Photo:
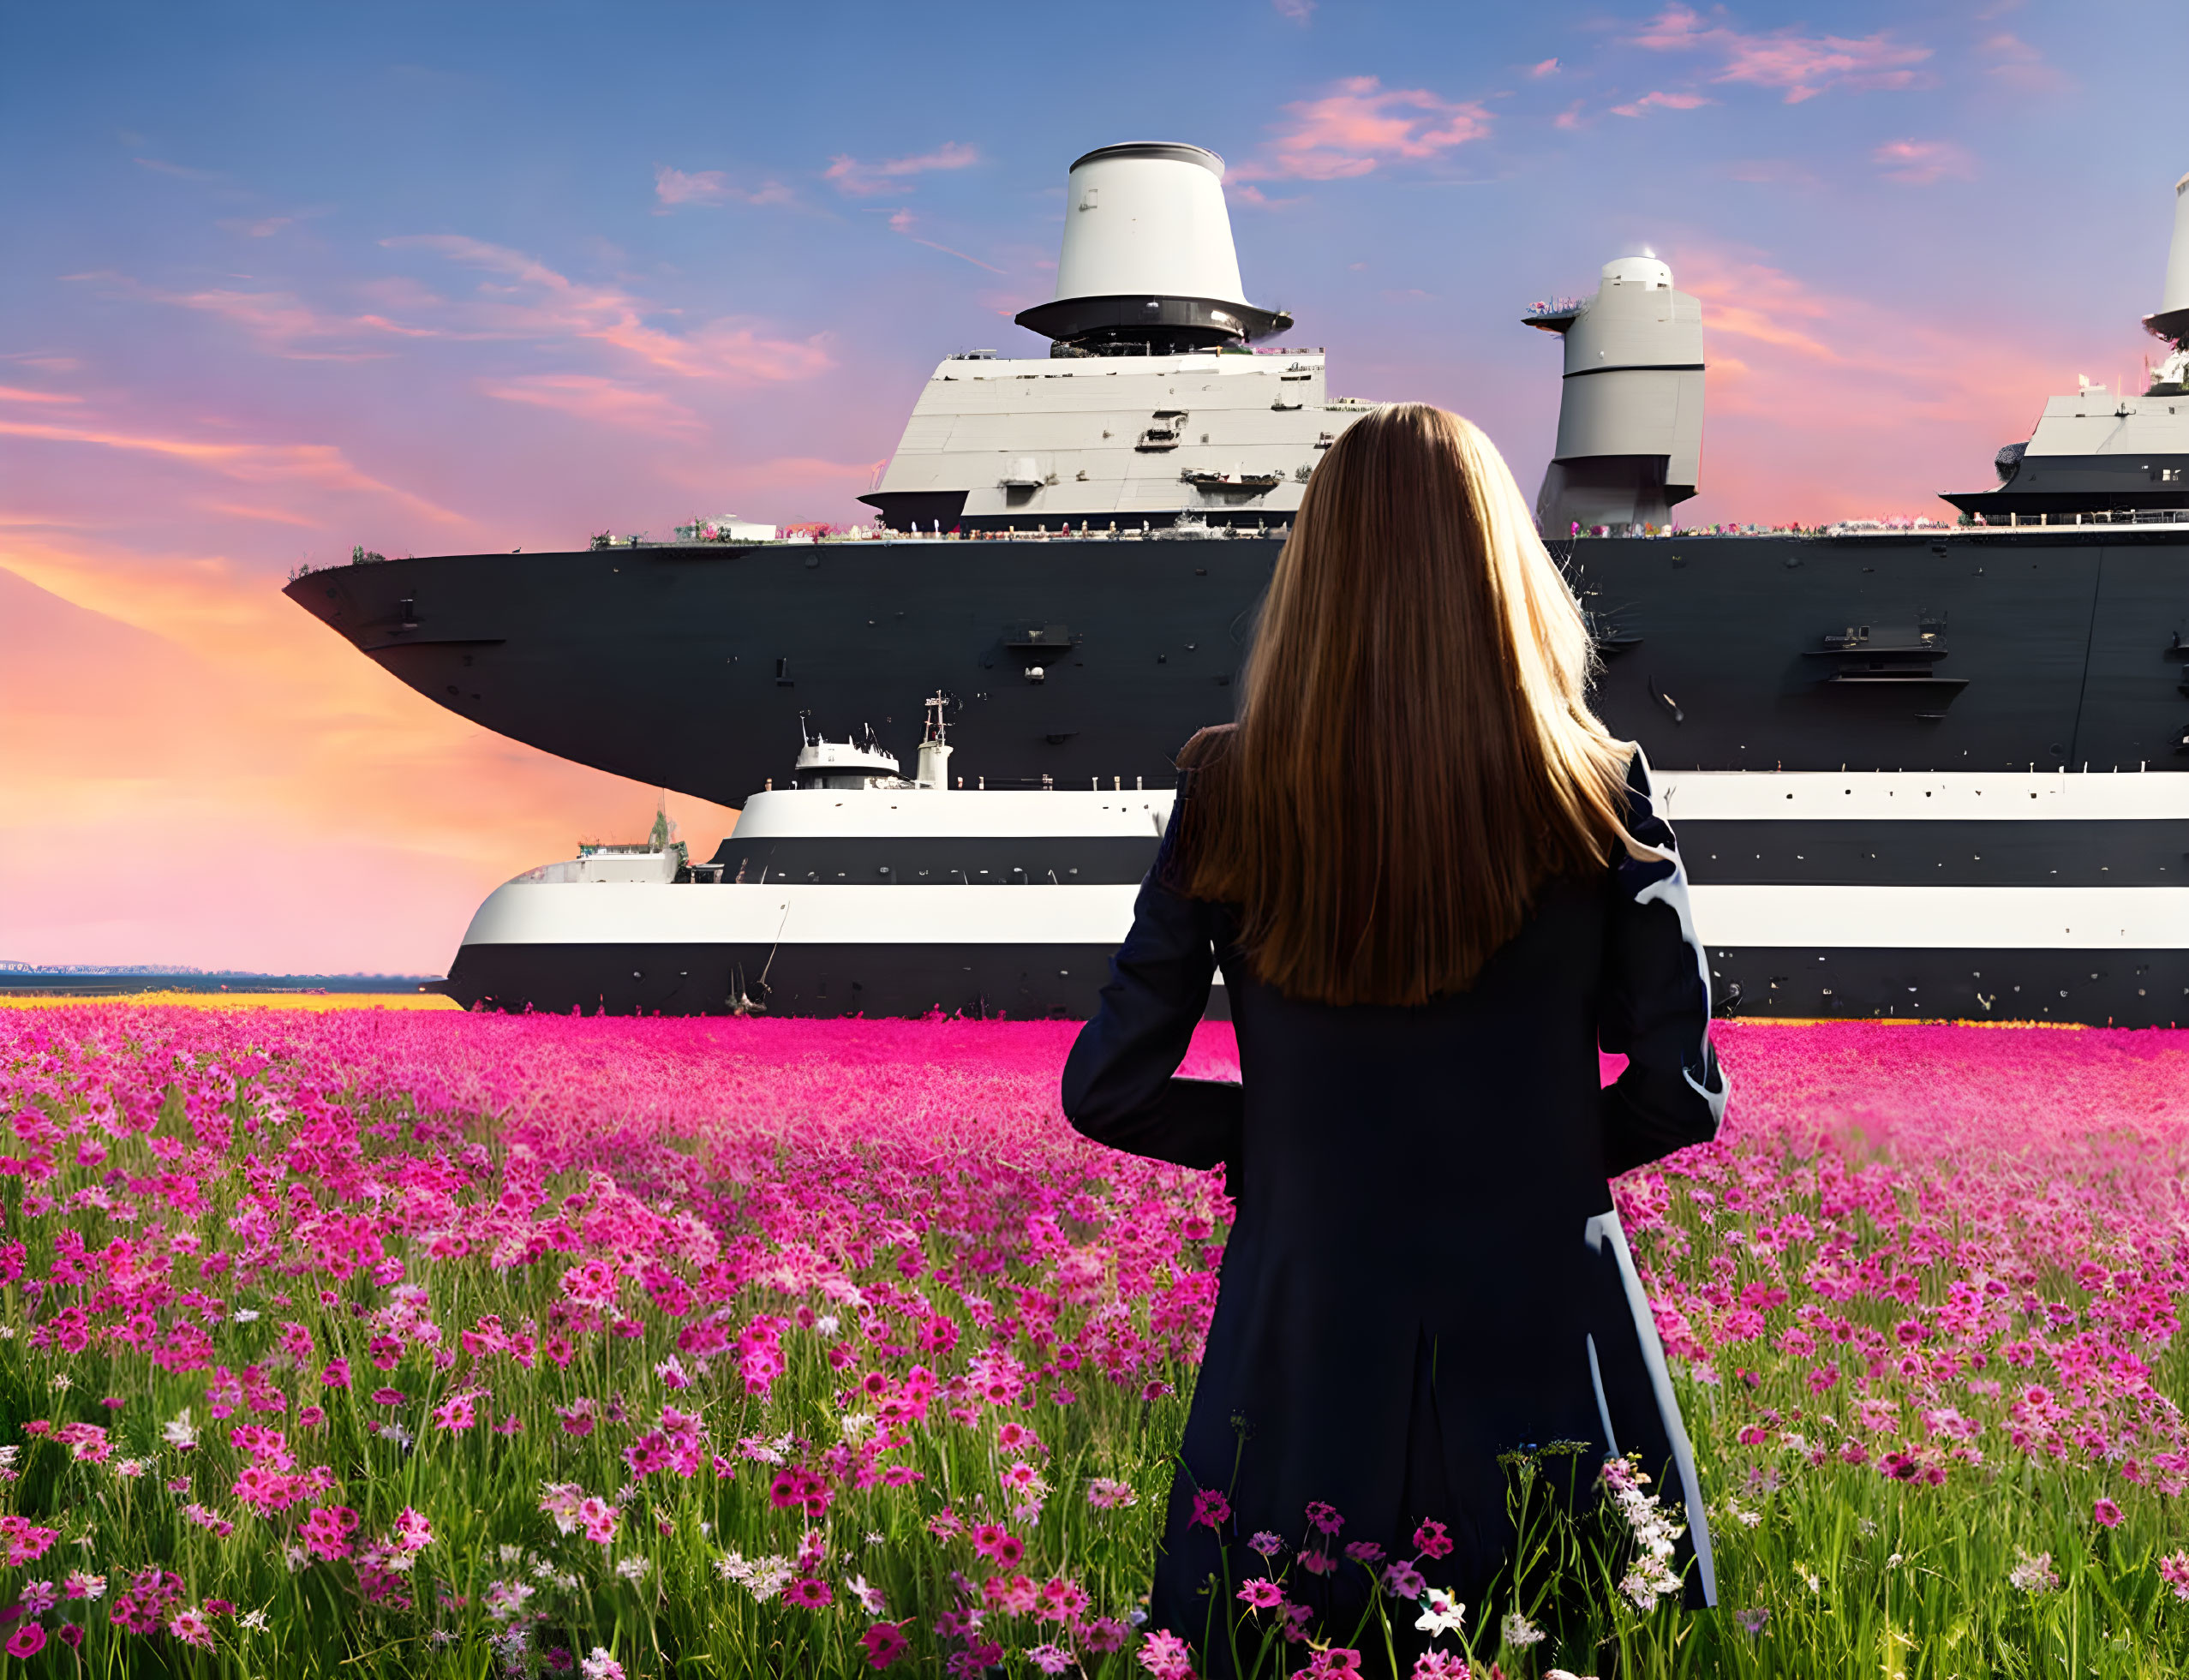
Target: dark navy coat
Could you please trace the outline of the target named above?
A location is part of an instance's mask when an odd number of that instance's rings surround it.
[[[1726,1093],[1709,1041],[1708,974],[1672,829],[1653,807],[1648,768],[1637,753],[1630,779],[1630,832],[1660,855],[1645,863],[1622,853],[1599,878],[1550,882],[1521,933],[1491,958],[1471,988],[1419,1007],[1331,1006],[1289,998],[1253,978],[1228,907],[1184,897],[1165,878],[1177,822],[1136,902],[1134,924],[1063,1074],[1063,1109],[1080,1132],[1109,1146],[1199,1169],[1223,1165],[1237,1211],[1171,1496],[1151,1618],[1203,1647],[1211,1574],[1236,1584],[1270,1569],[1244,1543],[1260,1529],[1299,1545],[1309,1502],[1327,1503],[1346,1520],[1337,1545],[1365,1540],[1403,1559],[1422,1518],[1444,1521],[1457,1550],[1423,1574],[1468,1604],[1470,1629],[1512,1607],[1478,1602],[1511,1536],[1499,1452],[1526,1444],[1585,1440],[1584,1480],[1603,1454],[1639,1452],[1657,1492],[1689,1525],[1673,1567],[1689,1563],[1688,1603],[1716,1602],[1709,1544],[1694,1466],[1651,1315],[1612,1207],[1608,1178],[1715,1134]],[[1237,1035],[1241,1084],[1175,1078],[1222,963]],[[1349,1565],[1314,1587],[1331,1596],[1326,1632],[1343,1635],[1367,1590],[1366,1573]],[[1196,1489],[1223,1490],[1234,1513],[1221,1538],[1190,1522]],[[1616,1085],[1601,1087],[1598,1047],[1629,1057]],[[1417,1647],[1409,1616],[1400,1620],[1402,1647]]]

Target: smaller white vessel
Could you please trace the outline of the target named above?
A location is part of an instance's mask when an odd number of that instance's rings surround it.
[[[466,1006],[515,1012],[907,1016],[930,1013],[1079,1018],[1091,1013],[1169,817],[1174,790],[1127,786],[1122,776],[1089,788],[969,789],[950,774],[945,697],[931,697],[913,776],[869,736],[839,741],[803,732],[790,787],[769,786],[745,803],[736,829],[708,862],[693,864],[660,821],[647,845],[582,847],[579,857],[530,870],[496,889],[475,912],[443,990]],[[1220,981],[1209,1013],[1229,1014]]]

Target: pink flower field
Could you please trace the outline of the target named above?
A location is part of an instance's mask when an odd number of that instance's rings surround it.
[[[1187,1674],[1206,1657],[1137,1625],[1229,1214],[1220,1178],[1110,1154],[1079,1140],[1058,1113],[1055,1081],[1074,1028],[1048,1023],[624,1020],[72,1005],[0,1013],[0,1665],[71,1674],[540,1675]],[[1721,1608],[1686,1616],[1639,1561],[1588,1617],[1546,1632],[1540,1599],[1459,1605],[1444,1591],[1434,1523],[1399,1549],[1322,1543],[1343,1515],[1313,1507],[1295,1534],[1255,1537],[1270,1574],[1229,1595],[1243,1671],[1344,1675],[1384,1650],[1382,1630],[1319,1632],[1291,1608],[1303,1575],[1371,1569],[1381,1615],[1436,1633],[1419,1675],[2155,1675],[2189,1671],[2189,1367],[2177,1336],[2189,1280],[2189,1034],[1855,1025],[1720,1026],[1735,1097],[1724,1136],[1615,1187],[1694,1432],[1718,1552]],[[1674,1520],[1613,1464],[1606,1487],[1644,1541]],[[1187,1072],[1236,1067],[1228,1029],[1210,1026]]]

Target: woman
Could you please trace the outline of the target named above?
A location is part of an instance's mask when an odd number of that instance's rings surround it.
[[[1660,1348],[1609,1198],[1607,1178],[1715,1134],[1726,1091],[1709,1043],[1707,968],[1689,919],[1684,872],[1638,748],[1612,740],[1584,700],[1593,650],[1580,610],[1540,542],[1508,468],[1483,433],[1449,412],[1410,404],[1373,410],[1337,439],[1311,480],[1265,605],[1235,723],[1189,743],[1175,814],[1102,997],[1064,1072],[1063,1108],[1080,1131],[1111,1146],[1194,1167],[1223,1166],[1237,1211],[1171,1498],[1150,1614],[1223,1673],[1235,1590],[1290,1563],[1289,1597],[1322,1599],[1322,1632],[1344,1644],[1369,1587],[1367,1570],[1346,1563],[1325,1575],[1297,1555],[1370,1541],[1390,1560],[1417,1557],[1417,1524],[1441,1522],[1454,1550],[1421,1563],[1429,1584],[1456,1588],[1474,1628],[1513,1607],[1479,1603],[1512,1536],[1498,1453],[1531,1443],[1587,1442],[1585,1481],[1604,1457],[1636,1454],[1685,1535],[1675,1557],[1690,1603],[1715,1603],[1702,1500]],[[1174,1078],[1221,963],[1237,1031],[1241,1085]],[[1617,1084],[1600,1090],[1598,1046],[1629,1057]],[[1401,1650],[1421,1645],[1408,1605],[1391,1617]],[[1344,1520],[1333,1540],[1305,1518],[1311,1504]],[[1266,1530],[1287,1546],[1273,1561],[1251,1539]]]

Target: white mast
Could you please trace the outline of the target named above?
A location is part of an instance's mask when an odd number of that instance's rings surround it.
[[[947,790],[948,761],[953,750],[947,743],[947,726],[944,714],[948,697],[939,692],[927,699],[925,732],[918,748],[917,786],[938,791]]]

